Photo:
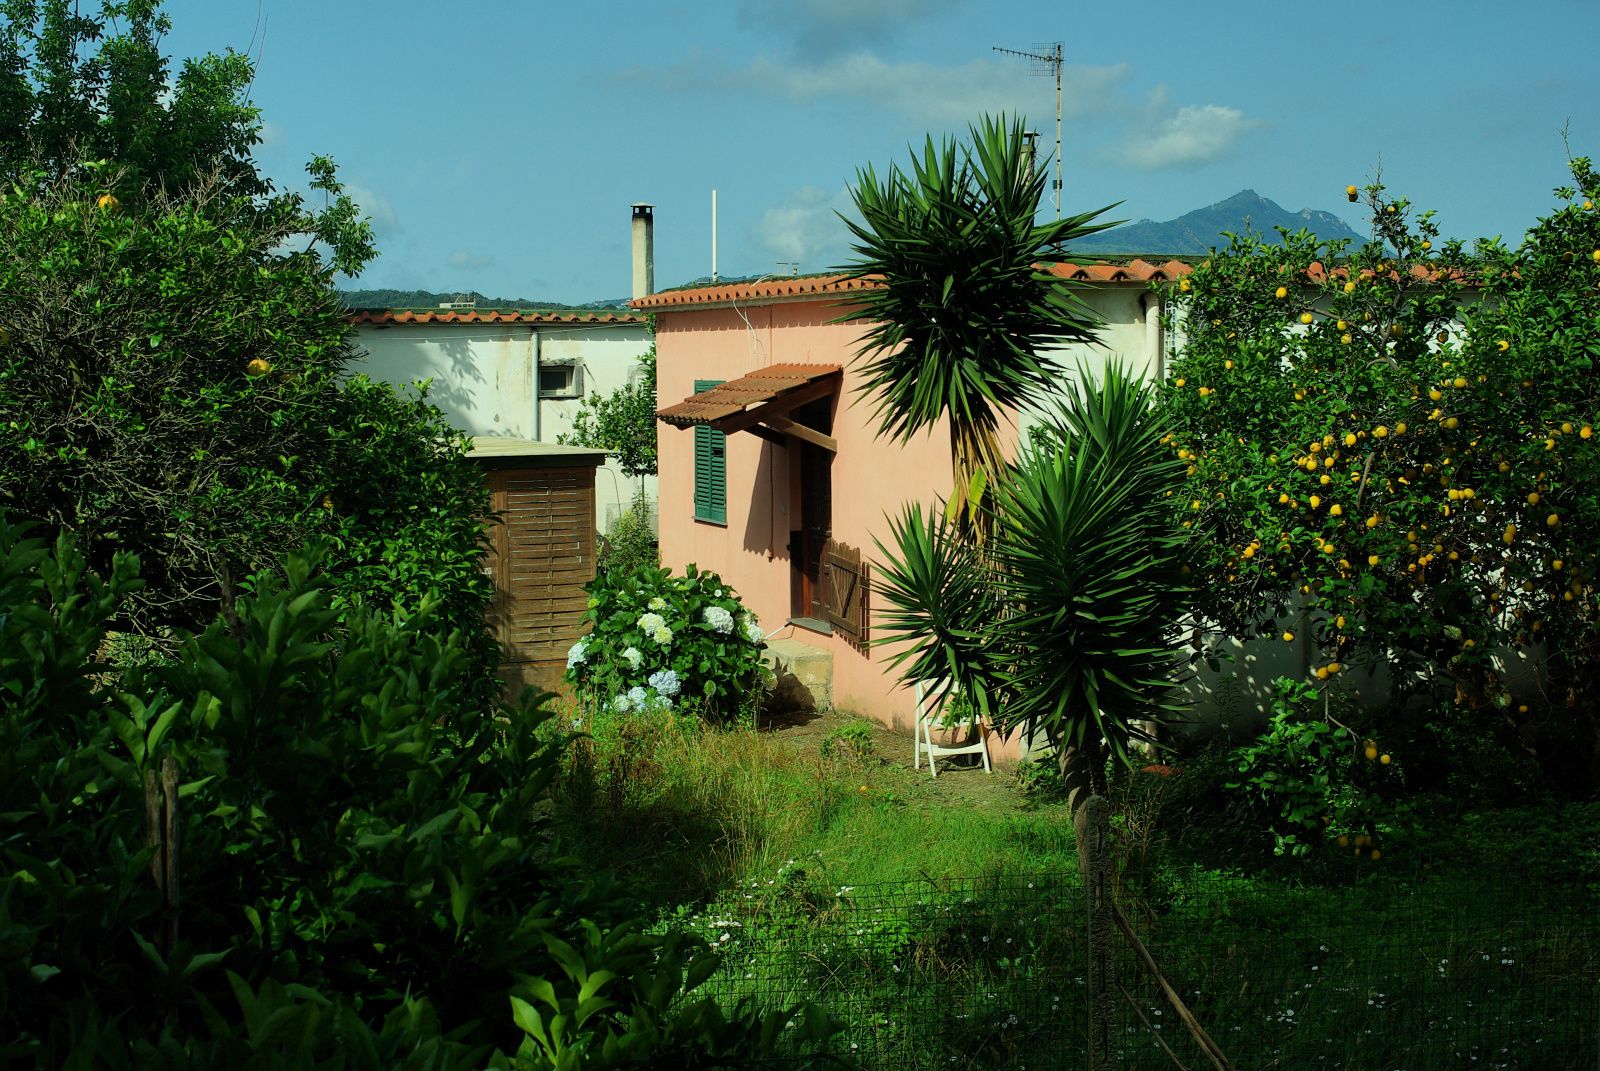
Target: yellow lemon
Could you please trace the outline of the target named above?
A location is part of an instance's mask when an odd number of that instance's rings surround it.
[[[99,196],[96,203],[99,209],[109,212],[113,212],[119,207],[120,203],[114,195],[108,192]]]
[[[1311,312],[1303,312],[1300,317],[1300,323],[1310,325],[1315,318]]]
[[[1329,515],[1331,516],[1337,517],[1342,515],[1342,507],[1336,503],[1329,507]]]
[[[1279,299],[1285,299],[1288,295],[1287,287],[1280,286],[1275,290],[1275,297]]]
[[[1541,496],[1537,490],[1528,494],[1527,501],[1529,505],[1537,505],[1541,500]]]
[[[1291,631],[1285,630],[1282,635],[1283,642],[1292,642],[1295,638],[1295,634]]]
[[[1546,522],[1549,527],[1559,527],[1561,523],[1559,515],[1555,513],[1552,513],[1547,516]]]
[[[1179,286],[1180,291],[1186,292],[1191,289],[1191,282],[1186,278],[1180,281]]]
[[[272,366],[269,362],[261,358],[253,358],[246,364],[246,371],[249,376],[254,377],[258,377],[270,372]]]
[[[1373,436],[1380,439],[1388,437],[1389,430],[1385,425],[1380,425],[1373,429]]]

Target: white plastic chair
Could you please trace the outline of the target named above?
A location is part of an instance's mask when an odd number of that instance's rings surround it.
[[[987,745],[987,733],[981,717],[975,709],[968,716],[948,725],[942,721],[943,710],[956,691],[947,691],[936,704],[933,700],[932,692],[923,681],[915,684],[914,767],[920,770],[922,757],[926,755],[931,776],[937,777],[935,757],[968,754],[981,754],[985,772],[992,772]],[[950,745],[934,743],[933,730],[942,728],[965,729],[976,738],[970,743]]]

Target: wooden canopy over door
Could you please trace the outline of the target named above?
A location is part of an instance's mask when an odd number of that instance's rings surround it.
[[[495,593],[488,612],[491,627],[502,648],[502,675],[513,690],[526,685],[555,690],[560,682],[568,649],[580,637],[588,597],[584,587],[595,577],[595,471],[604,458],[604,452],[529,442],[480,439],[471,456],[484,467],[493,510],[500,518],[491,528],[484,569],[495,580]]]

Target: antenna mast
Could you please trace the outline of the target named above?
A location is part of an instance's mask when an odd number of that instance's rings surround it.
[[[1056,140],[1055,163],[1056,175],[1053,185],[1056,218],[1060,220],[1063,195],[1062,162],[1062,99],[1063,45],[1062,41],[1039,44],[1035,44],[1032,51],[1017,50],[994,46],[993,51],[1030,59],[1035,73],[1054,75],[1056,90]]]

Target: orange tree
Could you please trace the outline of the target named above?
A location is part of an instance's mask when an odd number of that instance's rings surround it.
[[[1294,638],[1303,626],[1318,653],[1313,673],[1326,682],[1352,664],[1390,662],[1409,680],[1442,681],[1463,702],[1505,721],[1563,784],[1589,791],[1600,779],[1600,639],[1595,581],[1600,523],[1600,443],[1592,430],[1600,394],[1593,368],[1600,351],[1600,188],[1587,160],[1577,159],[1557,210],[1536,224],[1518,247],[1440,241],[1434,220],[1375,184],[1365,189],[1375,238],[1358,250],[1286,233],[1282,248],[1237,238],[1180,282],[1171,304],[1184,329],[1161,399],[1170,449],[1186,464],[1185,523],[1204,534],[1197,560],[1207,617],[1232,635]],[[1506,671],[1524,659],[1541,671],[1521,684]]]

